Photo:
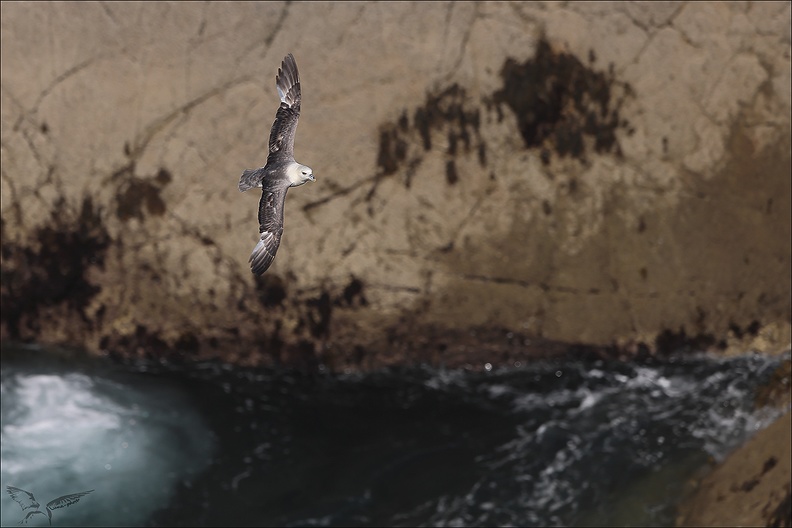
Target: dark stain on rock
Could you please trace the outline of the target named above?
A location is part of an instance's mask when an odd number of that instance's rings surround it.
[[[306,303],[309,309],[308,314],[308,327],[311,334],[314,338],[329,337],[330,324],[332,315],[332,302],[329,294],[325,291],[317,298],[308,300]]]
[[[771,456],[765,462],[762,469],[761,474],[762,476],[772,469],[777,465],[778,461],[777,457]]]
[[[49,129],[48,125],[45,120],[44,122],[42,122],[40,126],[40,130],[43,135],[47,135],[49,131]]]
[[[732,321],[728,324],[728,328],[734,335],[738,339],[742,339],[746,334],[752,336],[756,336],[761,328],[761,324],[758,320],[754,320],[749,324],[744,329],[739,325]]]
[[[459,178],[458,177],[456,166],[454,160],[448,160],[446,163],[446,180],[449,185],[453,185],[456,184]]]
[[[731,487],[731,492],[739,491],[750,492],[753,488],[760,483],[761,479],[766,473],[774,468],[778,461],[774,456],[770,456],[765,462],[759,475],[745,481],[738,487],[735,483]]]
[[[721,348],[724,343],[717,343],[714,335],[707,333],[702,333],[689,337],[683,327],[677,333],[667,329],[661,332],[655,339],[655,348],[657,352],[666,355],[679,352],[689,352],[704,351],[716,345]]]
[[[353,362],[357,365],[361,365],[366,357],[369,355],[365,347],[360,345],[356,345],[353,349],[353,353],[352,358]]]
[[[285,343],[281,336],[282,324],[282,320],[277,320],[275,323],[275,327],[268,339],[268,352],[272,355],[276,362],[280,363],[281,353],[284,347]]]
[[[179,363],[194,359],[200,353],[202,346],[202,341],[199,336],[190,331],[183,331],[175,341],[169,342],[163,338],[160,332],[152,329],[144,324],[136,324],[134,332],[121,335],[115,332],[105,335],[100,339],[99,348],[113,359],[123,362],[141,360],[153,360],[157,362],[165,361]],[[218,346],[218,340],[214,337],[202,340],[214,348]]]
[[[296,345],[284,348],[282,355],[283,363],[303,371],[313,371],[317,368],[319,361],[316,355],[316,347],[311,341],[304,339],[296,343]]]
[[[582,161],[586,161],[586,137],[593,139],[594,150],[598,153],[613,153],[620,157],[621,152],[616,135],[616,130],[627,126],[620,120],[619,113],[624,100],[633,93],[629,84],[616,81],[612,69],[607,73],[596,71],[586,66],[576,57],[568,53],[554,51],[546,40],[541,39],[534,57],[521,63],[511,58],[507,59],[501,70],[504,87],[493,94],[492,101],[502,119],[501,105],[509,107],[517,118],[520,133],[527,148],[548,148],[561,157],[569,156]],[[543,151],[542,159],[546,164],[550,162],[550,156],[545,156]]]
[[[405,159],[407,146],[399,131],[401,129],[391,125],[385,125],[380,130],[377,164],[380,168],[383,176],[394,174]]]
[[[539,42],[535,57],[523,63],[508,58],[501,71],[504,86],[483,100],[489,109],[495,108],[502,120],[502,105],[508,106],[517,116],[520,133],[527,148],[539,148],[542,162],[549,165],[553,153],[561,157],[571,157],[585,162],[588,147],[599,153],[611,153],[619,157],[622,153],[615,133],[621,127],[629,133],[634,131],[627,121],[620,119],[619,113],[624,100],[633,94],[629,84],[616,81],[612,67],[607,74],[590,68],[596,60],[593,50],[589,54],[590,66],[586,66],[576,57],[567,53],[553,51],[545,39]],[[474,152],[481,168],[487,165],[487,146],[480,133],[481,108],[470,100],[465,89],[455,83],[437,92],[427,94],[425,102],[410,114],[405,108],[397,120],[380,125],[377,161],[378,176],[388,176],[396,173],[407,165],[413,173],[424,157],[412,146],[420,143],[425,153],[433,148],[435,131],[444,133],[447,142],[446,179],[450,186],[459,181],[456,157]],[[379,182],[377,178],[367,198],[372,198]],[[409,188],[412,174],[405,177],[405,186]]]
[[[479,133],[480,123],[480,109],[471,107],[467,103],[467,91],[456,83],[439,93],[428,95],[425,104],[415,110],[413,121],[421,137],[424,150],[428,151],[432,148],[431,137],[433,130],[447,130],[448,141],[447,154],[456,157],[458,150],[458,142],[462,143],[465,153],[470,152],[474,136],[478,147],[483,141]]]
[[[100,306],[100,308],[96,311],[95,316],[95,318],[97,323],[97,327],[98,325],[100,328],[103,323],[107,308],[104,304]]]
[[[359,278],[352,276],[349,283],[339,291],[322,290],[319,296],[302,300],[293,300],[292,306],[296,308],[300,314],[295,335],[309,334],[313,339],[323,340],[331,336],[331,323],[333,319],[333,311],[337,309],[357,309],[368,305],[368,301],[365,295],[365,285]]]
[[[788,527],[792,526],[792,495],[789,484],[786,485],[786,494],[782,499],[772,510],[769,516],[766,526],[770,528]],[[771,506],[768,502],[766,508]]]
[[[168,170],[164,168],[160,168],[160,169],[154,179],[163,187],[168,184],[173,180],[172,176]]]
[[[542,203],[542,207],[544,214],[548,216],[552,214],[552,207],[548,201],[543,199]]]
[[[759,484],[760,480],[758,478],[755,478],[744,481],[737,489],[733,484],[731,491],[739,491],[750,492],[755,486]]]
[[[413,110],[411,120],[408,111],[404,110],[396,122],[385,123],[380,126],[377,164],[380,176],[389,176],[406,167],[405,186],[409,189],[412,177],[424,158],[422,152],[410,146],[418,144],[422,146],[424,152],[431,150],[433,146],[432,134],[436,132],[444,132],[447,141],[446,154],[451,158],[469,154],[474,151],[481,167],[487,166],[487,148],[479,132],[481,120],[480,109],[472,105],[465,90],[456,83],[437,93],[428,94],[423,105]],[[447,162],[446,178],[450,185],[458,181],[458,172],[454,161]],[[368,197],[372,197],[377,185],[378,179]]]
[[[364,294],[364,283],[358,278],[353,276],[349,284],[344,288],[340,297],[336,300],[336,304],[348,306],[365,306],[369,304]]]
[[[287,290],[285,281],[278,275],[273,273],[254,276],[255,287],[259,302],[266,308],[272,308],[282,305],[287,296]]]
[[[191,355],[197,353],[200,347],[198,338],[193,333],[187,332],[181,335],[174,344],[173,347],[174,349],[184,353],[191,354]]]
[[[132,218],[144,219],[144,209],[152,216],[162,216],[166,210],[166,206],[160,194],[163,188],[172,181],[172,175],[162,167],[154,177],[138,178],[132,174],[133,170],[126,171],[125,177],[116,194],[116,214],[118,219],[125,222]]]
[[[127,354],[131,353],[135,356],[142,358],[158,359],[163,357],[168,353],[172,351],[171,347],[155,332],[151,332],[146,325],[137,324],[134,333],[104,340],[103,343],[108,348],[108,352],[112,355],[117,355],[122,358]]]
[[[409,128],[409,121],[406,110],[404,110],[398,121],[398,123],[399,127],[402,132],[407,132]]]
[[[457,152],[457,142],[458,138],[454,131],[449,131],[448,138],[448,144],[447,153],[452,156],[456,156]]]
[[[71,212],[62,200],[53,208],[50,221],[36,230],[33,237],[38,243],[36,247],[26,247],[3,243],[2,250],[4,260],[0,275],[0,295],[2,306],[2,317],[11,339],[23,339],[30,335],[36,337],[41,309],[66,303],[70,311],[75,311],[90,328],[94,324],[84,311],[100,288],[89,281],[87,276],[90,267],[104,268],[105,255],[111,239],[101,220],[99,209],[94,206],[90,197],[85,197],[78,212]]]

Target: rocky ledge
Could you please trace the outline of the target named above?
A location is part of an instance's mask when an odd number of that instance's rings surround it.
[[[757,399],[757,406],[777,406],[787,411],[769,427],[760,431],[748,442],[734,452],[705,476],[691,483],[693,488],[690,498],[680,506],[677,526],[752,526],[785,527],[792,526],[792,500],[790,478],[792,474],[792,424],[790,411],[790,392],[791,366],[788,358],[779,368]]]

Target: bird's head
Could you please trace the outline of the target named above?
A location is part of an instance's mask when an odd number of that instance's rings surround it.
[[[315,181],[312,169],[307,166],[295,163],[294,167],[289,173],[290,186],[294,187],[302,185],[310,181]]]

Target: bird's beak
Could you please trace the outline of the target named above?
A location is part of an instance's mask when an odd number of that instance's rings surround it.
[[[315,181],[315,177],[312,173],[310,176],[310,180],[313,181]]]

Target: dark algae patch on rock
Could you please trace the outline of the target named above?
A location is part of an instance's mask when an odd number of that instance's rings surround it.
[[[482,111],[494,109],[502,120],[504,104],[516,115],[520,134],[526,147],[539,149],[543,163],[549,164],[553,154],[586,162],[588,151],[622,156],[616,132],[621,128],[631,135],[634,129],[620,114],[623,103],[634,94],[630,85],[615,78],[612,68],[605,72],[593,70],[593,62],[588,66],[572,54],[554,51],[546,40],[541,39],[534,57],[522,63],[508,57],[501,69],[502,87],[478,101],[473,99],[465,88],[456,83],[427,94],[423,104],[413,109],[403,109],[398,119],[380,125],[377,161],[378,176],[370,196],[376,188],[379,178],[405,171],[405,186],[409,188],[413,175],[423,160],[424,153],[440,149],[445,157],[445,180],[448,185],[454,185],[464,176],[459,169],[458,158],[472,153],[482,168],[487,166],[487,144],[480,131]]]
[[[625,99],[633,94],[630,84],[616,81],[611,70],[605,74],[585,65],[575,55],[554,51],[545,39],[539,41],[535,56],[522,64],[511,58],[507,59],[501,70],[504,87],[493,94],[492,101],[502,119],[502,105],[506,105],[517,117],[519,130],[526,148],[544,148],[542,159],[545,164],[550,162],[550,150],[561,157],[571,157],[585,162],[588,144],[598,153],[613,153],[619,157],[621,153],[615,131],[622,127],[631,133],[629,122],[620,119],[620,110]]]
[[[458,156],[474,153],[481,167],[486,166],[486,144],[480,132],[481,116],[481,108],[475,104],[464,88],[455,83],[445,88],[428,94],[423,104],[411,111],[404,109],[397,121],[381,124],[377,159],[378,175],[387,177],[406,167],[405,186],[410,187],[412,177],[422,162],[424,154],[439,146],[432,136],[440,131],[445,135],[446,181],[449,185],[454,185],[460,177],[455,160]]]
[[[122,182],[116,195],[116,214],[119,220],[126,221],[132,218],[143,220],[145,210],[149,215],[162,216],[166,210],[166,205],[160,194],[163,188],[169,184],[172,179],[171,175],[166,169],[162,168],[155,177],[141,178],[131,175],[130,171],[126,171],[127,178]]]
[[[3,264],[0,276],[0,297],[2,301],[2,320],[11,339],[36,338],[42,309],[65,304],[70,312],[79,314],[84,324],[91,326],[92,322],[85,312],[86,307],[100,289],[87,278],[90,267],[103,267],[107,250],[111,242],[110,236],[101,221],[99,208],[95,207],[90,197],[85,197],[78,211],[70,211],[62,200],[53,211],[49,222],[36,229],[33,237],[37,244],[23,247],[10,243],[2,243]]]

